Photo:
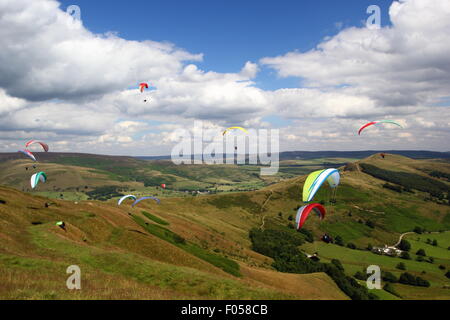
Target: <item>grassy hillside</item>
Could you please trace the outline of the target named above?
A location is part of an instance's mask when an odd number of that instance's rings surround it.
[[[269,185],[255,191],[181,197],[174,193],[163,198],[159,206],[152,202],[143,202],[133,209],[127,204],[117,207],[115,199],[100,201],[73,199],[69,201],[54,200],[48,209],[44,205],[49,199],[6,188],[0,188],[0,199],[7,202],[0,205],[0,239],[0,266],[8,271],[1,281],[7,284],[0,296],[18,298],[137,298],[180,298],[339,299],[347,298],[326,273],[296,274],[275,271],[274,260],[252,250],[253,245],[249,237],[250,230],[292,230],[296,212],[301,203],[301,192],[306,176],[300,176]],[[315,242],[302,244],[300,249],[311,254],[318,251],[323,263],[339,259],[349,277],[371,264],[378,264],[381,268],[398,276],[403,272],[395,268],[399,262],[405,262],[409,272],[430,282],[429,289],[395,283],[394,287],[398,296],[383,292],[374,293],[383,299],[398,297],[404,299],[449,299],[450,293],[444,287],[448,280],[440,266],[450,268],[447,233],[437,233],[439,247],[428,248],[427,253],[435,258],[433,263],[416,261],[415,250],[410,260],[376,255],[364,249],[370,244],[379,246],[396,244],[401,233],[409,232],[418,227],[434,232],[450,230],[450,209],[444,187],[449,185],[445,174],[450,173],[450,163],[433,160],[414,160],[390,154],[384,160],[377,155],[340,167],[342,181],[337,194],[337,204],[330,204],[330,189],[324,186],[314,201],[325,203],[328,217],[322,222],[311,215],[304,227]],[[215,178],[223,181],[244,180],[250,169],[237,167],[211,169],[201,167],[172,168],[162,161],[152,162],[138,162],[134,170],[146,170],[151,167],[153,171],[188,181],[197,181]],[[52,159],[49,170],[57,166],[70,167],[83,177],[82,170],[101,171],[106,180],[113,173],[119,175],[112,178],[115,183],[124,177],[123,183],[138,184],[128,174],[126,161],[112,165],[105,162],[97,167],[89,160],[58,160]],[[86,271],[90,289],[71,296],[64,288],[66,266],[79,263]],[[324,232],[343,238],[344,246],[326,245],[318,241]],[[45,275],[44,279],[28,280],[36,285],[24,287],[24,281],[51,265],[52,275]],[[422,180],[438,186],[445,196],[437,197],[422,187]],[[314,170],[324,166],[323,158],[308,163],[306,170]],[[400,172],[402,179],[386,181],[381,173]],[[68,225],[66,233],[53,224],[63,219]],[[423,242],[412,235],[411,245],[415,249]],[[104,290],[104,283],[111,283],[116,290]],[[284,165],[303,165],[295,160]],[[349,243],[354,244],[358,250],[346,248]],[[303,242],[309,237],[305,234],[299,234]],[[203,178],[201,170],[211,170]],[[112,282],[111,277],[118,275],[118,282]],[[387,189],[386,184],[397,187]]]
[[[139,210],[131,211],[100,202],[82,202],[78,204],[56,200],[49,208],[45,208],[46,198],[31,196],[12,189],[0,187],[0,270],[0,298],[6,299],[221,299],[346,299],[330,278],[323,274],[299,275],[286,275],[254,266],[267,263],[266,258],[255,253],[246,254],[250,263],[236,262],[224,253],[235,244],[220,233],[215,232],[175,214],[158,214],[160,220],[156,223],[155,215],[148,216]],[[65,287],[67,276],[64,270],[71,265],[79,265],[82,271],[82,291],[70,292]],[[213,240],[217,251],[190,240],[204,235]],[[181,229],[190,234],[181,243],[168,239],[166,233],[173,237]],[[162,221],[167,222],[162,233],[146,232],[150,228],[156,228]],[[54,222],[64,220],[67,226],[65,231],[56,226]],[[222,268],[223,264],[228,265],[239,273]],[[326,292],[316,286],[319,282],[326,288]],[[134,221],[139,216],[139,224]]]

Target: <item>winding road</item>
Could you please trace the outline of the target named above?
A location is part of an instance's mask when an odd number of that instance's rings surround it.
[[[398,241],[393,247],[397,247],[400,243],[402,241],[403,237],[409,234],[413,234],[416,232],[408,232],[401,234],[401,235]]]
[[[408,232],[401,234],[401,235],[398,242],[392,247],[397,247],[400,243],[402,241],[403,237],[409,234],[414,234],[417,232]],[[425,234],[437,234],[442,232],[428,232]],[[446,232],[450,232],[448,231],[443,231]]]

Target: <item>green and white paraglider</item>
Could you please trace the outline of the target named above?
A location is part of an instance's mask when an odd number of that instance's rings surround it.
[[[332,199],[334,200],[337,188],[340,182],[340,175],[338,169],[324,169],[326,170],[321,170],[311,173],[307,178],[304,185],[303,190],[303,202],[308,203],[312,201],[316,194],[323,185],[326,180],[333,191]]]
[[[38,172],[40,173],[33,174],[30,180],[31,185],[32,189],[35,189],[39,183],[40,182],[45,183],[47,180],[47,175],[43,172]]]

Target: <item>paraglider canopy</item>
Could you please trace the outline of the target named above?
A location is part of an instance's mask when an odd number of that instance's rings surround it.
[[[166,189],[166,184],[161,184],[161,188]]]
[[[158,198],[152,197],[143,197],[135,201],[132,205],[132,207],[136,206],[138,203],[142,201],[151,199],[156,201],[159,205],[160,204],[160,200]]]
[[[118,206],[120,206],[124,200],[128,199],[129,198],[134,199],[132,200],[136,200],[137,198],[137,197],[133,195],[126,195],[119,199],[118,204]]]
[[[31,186],[33,190],[38,184],[40,180],[41,182],[44,183],[47,181],[47,177],[45,173],[44,172],[40,172],[35,174],[31,177]]]
[[[334,189],[339,185],[340,181],[340,175],[338,169],[327,169],[323,170],[316,171],[310,174],[307,178],[304,185],[303,190],[303,202],[307,203],[312,201],[314,197],[325,181],[329,183],[330,187]]]
[[[317,213],[321,220],[325,219],[326,212],[325,208],[320,204],[314,203],[316,204],[310,204],[306,206],[301,207],[298,211],[296,218],[297,229],[301,229],[303,226],[310,213],[313,212]]]
[[[146,83],[142,83],[139,85],[139,89],[141,93],[145,91],[144,90],[149,88],[149,85]]]
[[[56,226],[57,226],[64,230],[65,230],[65,223],[62,221],[58,222],[57,221]]]
[[[370,122],[366,124],[359,129],[358,134],[361,135],[362,131],[363,131],[367,128],[374,125],[381,124],[393,124],[401,128],[403,128],[398,122],[391,120],[382,120],[380,121],[376,121]]]
[[[34,155],[28,150],[20,150],[17,152],[22,153],[34,161],[37,161]]]
[[[224,135],[231,131],[236,130],[240,130],[247,134],[248,134],[248,131],[245,129],[241,127],[231,127],[227,129],[223,132],[223,136]]]
[[[46,153],[47,152],[49,151],[49,148],[47,144],[46,143],[34,140],[30,140],[32,141],[27,142],[25,146],[27,147],[25,148],[29,148],[31,145],[36,144],[40,144]]]

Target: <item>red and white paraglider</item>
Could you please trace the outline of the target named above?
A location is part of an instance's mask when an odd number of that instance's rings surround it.
[[[40,145],[46,153],[47,152],[49,151],[49,146],[45,143],[40,141],[34,140],[30,140],[25,144],[25,148],[26,149],[17,151],[25,155],[34,161],[37,162],[37,160],[36,158],[30,150],[28,150],[30,147],[36,144]]]
[[[326,213],[326,209],[320,204],[314,203],[315,204],[311,204],[301,207],[298,211],[296,218],[296,225],[297,229],[301,229],[309,215],[313,212],[317,214],[322,221],[325,217]]]
[[[358,131],[358,135],[362,135],[361,134],[365,129],[375,125],[384,124],[392,124],[397,126],[401,128],[403,128],[402,125],[395,121],[391,120],[383,120],[379,121],[373,121],[368,123],[361,127]]]
[[[18,152],[22,153],[31,159],[36,162],[37,160],[33,154],[28,150],[24,149],[26,150],[19,150]]]
[[[46,152],[50,151],[49,150],[49,146],[45,143],[40,141],[32,140],[30,141],[28,141],[25,146],[27,149],[31,146],[35,144],[39,144],[43,149]]]

